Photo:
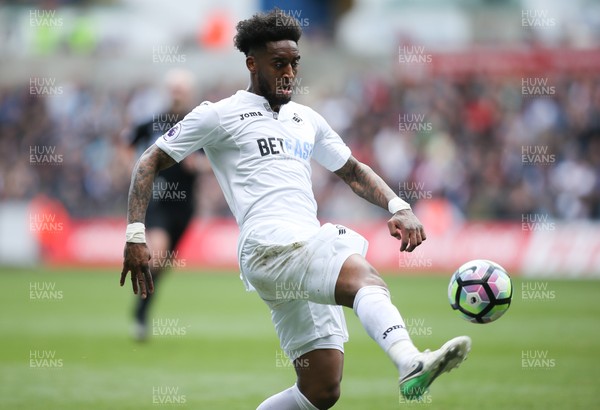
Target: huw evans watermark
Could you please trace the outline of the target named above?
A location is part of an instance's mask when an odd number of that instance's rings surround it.
[[[307,368],[309,367],[309,358],[298,358],[294,361],[290,360],[288,356],[280,349],[275,350],[275,367],[280,368],[294,368],[298,367]],[[291,351],[289,355],[296,356],[301,352]]]
[[[44,96],[49,95],[62,95],[64,91],[62,86],[57,84],[56,78],[50,77],[30,77],[29,82],[29,95],[40,95]]]
[[[524,301],[554,301],[556,298],[556,291],[550,288],[548,282],[536,281],[528,281],[521,284],[521,299]]]
[[[64,23],[62,17],[57,17],[57,10],[51,10],[29,9],[29,21],[31,27],[62,27]]]
[[[310,19],[303,16],[303,11],[298,9],[289,9],[285,10],[279,9],[276,12],[276,25],[281,27],[290,26],[297,24],[301,27],[308,27],[310,24]]]
[[[164,318],[154,318],[152,321],[152,336],[183,336],[187,335],[188,329],[190,326],[185,326],[180,323],[180,319]]]
[[[187,403],[187,396],[181,392],[179,386],[152,386],[152,404],[178,404],[182,405]]]
[[[550,152],[549,147],[545,145],[525,145],[521,147],[521,160],[524,165],[550,165],[555,163],[556,159],[556,155]]]
[[[57,152],[57,147],[52,145],[34,145],[29,147],[29,160],[30,164],[35,165],[62,165],[64,160],[63,155]]]
[[[398,47],[398,60],[400,64],[425,63],[432,63],[432,55],[429,53],[427,53],[424,46],[407,45],[403,45]]]
[[[153,115],[152,120],[152,132],[159,133],[163,134],[170,130],[178,121],[179,117],[177,114],[167,113],[162,113],[157,115]]]
[[[179,257],[179,251],[177,250],[172,251],[168,250],[152,251],[151,263],[151,267],[155,269],[178,268],[185,268],[187,265],[187,259]]]
[[[534,77],[530,78],[521,78],[521,94],[524,96],[539,97],[548,96],[552,96],[556,94],[556,87],[549,82],[549,78],[545,77]]]
[[[404,200],[408,202],[424,199],[431,199],[433,195],[433,190],[427,189],[424,182],[400,182],[398,188],[398,196]]]
[[[33,213],[29,215],[29,228],[31,232],[35,232],[56,233],[62,232],[64,228],[64,223],[60,221],[56,214],[52,213],[42,212],[44,213]]]
[[[29,355],[29,368],[62,368],[64,364],[63,359],[58,357],[55,350],[30,350]]]
[[[155,201],[186,201],[188,198],[188,194],[186,190],[181,188],[179,182],[171,182],[163,180],[153,181],[152,199]]]
[[[521,23],[522,27],[531,28],[550,28],[556,26],[556,19],[549,14],[548,10],[542,9],[522,9],[521,12]]]
[[[405,114],[399,114],[398,123],[398,128],[400,132],[411,132],[432,131],[433,127],[432,123],[425,120],[425,114],[407,113]]]
[[[429,268],[433,267],[433,261],[431,257],[427,255],[421,247],[417,247],[413,252],[399,252],[399,268],[402,269]]]
[[[187,55],[181,52],[181,46],[177,45],[155,45],[152,49],[152,63],[187,63]]]
[[[42,282],[29,282],[29,300],[62,300],[64,296],[63,291],[57,288],[55,282]]]
[[[289,281],[277,281],[275,284],[275,288],[276,292],[275,297],[278,300],[305,300],[309,299],[309,294],[308,290],[303,289],[301,282]]]
[[[550,219],[548,214],[528,213],[530,214],[521,214],[521,229],[524,231],[555,231],[556,227],[554,222]]]
[[[521,353],[521,365],[522,369],[552,369],[556,367],[556,359],[549,356],[549,350],[523,350]]]
[[[432,327],[427,325],[424,318],[405,318],[405,324],[406,328],[410,336],[431,336],[433,332]]]

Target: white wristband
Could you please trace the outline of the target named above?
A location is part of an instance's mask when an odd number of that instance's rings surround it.
[[[399,211],[402,210],[410,210],[411,208],[410,204],[398,197],[394,197],[396,198],[391,199],[388,204],[388,209],[390,213],[394,214]]]
[[[126,232],[126,242],[135,243],[146,243],[145,232],[145,225],[142,223],[136,222],[138,223],[132,223],[127,225]]]

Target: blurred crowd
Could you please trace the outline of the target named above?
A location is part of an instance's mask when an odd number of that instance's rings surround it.
[[[323,112],[333,124],[336,118],[344,118],[337,127],[358,158],[371,165],[399,194],[410,202],[425,201],[436,198],[445,198],[461,216],[468,219],[522,220],[533,214],[546,216],[550,219],[600,219],[600,78],[596,76],[565,76],[547,78],[546,86],[523,88],[522,77],[498,78],[481,75],[451,79],[442,77],[415,79],[404,78],[386,81],[378,78],[364,78],[351,83],[343,96],[323,102]],[[331,213],[344,205],[341,199]],[[325,192],[342,192],[328,188]]]
[[[533,96],[523,92],[521,78],[478,76],[457,79],[438,76],[417,79],[405,77],[387,78],[364,74],[347,80],[345,89],[337,92],[314,92],[312,106],[325,117],[351,148],[355,157],[374,168],[398,194],[412,204],[443,198],[462,217],[468,219],[521,220],[524,215],[541,214],[553,219],[600,219],[600,76],[563,74],[549,79],[551,85]],[[28,200],[41,195],[59,200],[74,218],[125,215],[127,195],[133,162],[127,130],[161,112],[168,104],[168,99],[157,90],[156,84],[139,84],[127,90],[112,90],[74,83],[57,86],[41,82],[14,87],[0,90],[0,201]],[[381,217],[386,213],[362,201],[348,201],[354,194],[335,176],[315,166],[313,177],[320,217],[344,220]],[[213,217],[230,215],[212,173],[208,172],[200,178],[198,217]],[[221,84],[198,92],[198,102],[226,98],[244,85]]]

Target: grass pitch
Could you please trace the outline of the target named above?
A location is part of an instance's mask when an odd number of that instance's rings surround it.
[[[131,339],[131,313],[134,300],[128,283],[126,288],[118,287],[119,271],[24,269],[0,269],[1,292],[0,409],[138,409],[161,408],[218,409],[254,409],[263,399],[294,384],[294,372],[280,350],[267,308],[255,293],[246,293],[236,274],[172,272],[162,281],[153,311],[152,338],[142,345]],[[352,311],[345,310],[351,338],[347,345],[342,396],[335,408],[352,410],[413,408],[426,409],[583,409],[600,408],[597,386],[600,375],[600,281],[514,280],[513,302],[507,314],[493,324],[479,325],[468,323],[451,310],[446,299],[448,276],[385,276],[397,306],[403,314],[417,347],[434,349],[453,336],[467,334],[474,340],[470,358],[457,370],[440,377],[420,402],[407,403],[398,397],[396,370],[378,346],[367,336]]]

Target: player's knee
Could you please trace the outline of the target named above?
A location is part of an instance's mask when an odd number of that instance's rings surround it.
[[[340,397],[341,392],[340,385],[339,381],[332,381],[332,382],[320,384],[313,389],[306,395],[310,402],[316,407],[321,410],[329,409],[329,408],[333,407]]]
[[[354,299],[360,289],[370,286],[379,286],[387,289],[387,285],[373,266],[365,259],[356,255],[352,255],[344,264],[336,285],[336,302],[348,307],[353,307]]]
[[[317,401],[316,407],[321,410],[326,409],[333,407],[340,397],[340,387],[339,383],[334,386],[330,386],[329,388],[325,388],[321,391]]]
[[[387,285],[376,270],[369,264],[366,269],[367,273],[360,288],[367,286],[378,286],[383,287],[387,289]]]
[[[365,260],[362,266],[361,265],[362,273],[360,279],[356,281],[355,288],[353,294],[354,297],[358,291],[364,287],[375,286],[381,287],[387,289],[387,285],[381,277],[375,268],[371,265]]]

